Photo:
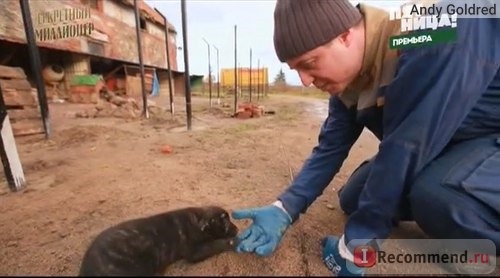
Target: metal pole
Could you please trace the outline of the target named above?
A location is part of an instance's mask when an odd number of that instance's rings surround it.
[[[1,86],[0,88],[0,129],[1,133],[0,138],[0,155],[6,180],[10,190],[14,192],[18,191],[24,188],[26,184],[26,182],[19,155],[17,149],[13,132],[7,110],[5,105]]]
[[[220,105],[220,79],[219,58],[219,50],[218,48],[214,46],[217,52],[217,104]]]
[[[208,70],[209,88],[209,106],[211,109],[212,105],[212,87],[211,68],[210,51],[210,45],[207,41],[207,40],[203,38],[203,39],[207,45],[208,53]]]
[[[243,95],[243,87],[242,74],[243,76],[242,72],[242,69],[241,64],[238,64],[239,81],[240,87],[240,97],[244,96]]]
[[[250,64],[249,81],[249,98],[251,104],[252,101],[252,50],[250,47]]]
[[[262,100],[264,97],[264,88],[265,90],[264,85],[265,84],[264,77],[264,69],[263,64],[260,69],[260,83],[261,81],[260,88],[260,96]]]
[[[3,164],[5,177],[9,187],[12,191],[16,191],[16,188],[14,179],[13,174],[11,170],[7,155],[3,138],[0,138],[1,147],[0,149],[0,153],[1,159]],[[0,130],[3,130],[4,128],[5,119],[8,117],[8,113],[4,102],[2,89],[0,85]]]
[[[267,97],[269,87],[268,86],[268,81],[266,77],[265,79],[266,75],[264,73],[266,73],[267,70],[268,69],[263,66],[263,93],[263,97]]]
[[[184,53],[185,75],[185,84],[186,92],[185,97],[186,101],[187,123],[187,128],[190,132],[191,128],[192,113],[191,108],[191,91],[190,82],[189,65],[188,50],[188,46],[187,25],[186,4],[185,0],[181,0],[181,10],[182,20],[183,42]]]
[[[142,52],[141,37],[140,24],[139,9],[137,4],[137,0],[134,0],[135,13],[136,27],[137,45],[138,49],[139,60],[141,76],[141,86],[143,101],[143,116],[145,116],[145,118],[149,118],[149,116],[147,104],[147,98],[145,88],[145,83],[144,76],[145,74],[144,69]]]
[[[168,26],[168,22],[166,18],[160,11],[155,8],[155,9],[160,15],[164,19],[165,25],[165,30],[166,48],[166,52],[169,81],[169,91],[170,109],[172,116],[174,113],[174,106],[173,95],[172,80],[172,76],[170,60],[169,49],[169,43]]]
[[[265,72],[264,65],[262,65],[261,70],[262,70],[261,75],[262,73],[261,78],[262,76],[261,80],[262,84],[261,91],[261,98],[264,99],[265,97],[265,85],[266,83],[265,78],[265,74],[264,74]]]
[[[30,59],[31,68],[36,81],[38,101],[40,107],[44,130],[45,134],[45,138],[48,139],[50,133],[49,110],[47,101],[46,96],[45,86],[41,74],[42,70],[38,46],[37,47],[35,36],[33,29],[33,25],[28,0],[20,0],[20,4],[25,32],[27,41],[28,51]]]
[[[257,98],[259,101],[260,97],[260,59],[258,59],[257,72]]]
[[[234,114],[236,117],[237,101],[237,89],[238,85],[237,76],[237,25],[235,25],[234,28],[234,36],[235,50],[234,54],[235,59],[234,78],[235,82],[234,99]]]

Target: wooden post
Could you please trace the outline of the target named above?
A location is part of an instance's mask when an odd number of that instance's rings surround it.
[[[170,109],[172,116],[174,113],[174,109],[173,90],[172,81],[173,77],[172,76],[172,72],[170,63],[169,44],[169,35],[168,22],[166,18],[160,11],[155,8],[155,9],[158,13],[164,19],[165,25],[165,30],[166,48],[166,52],[167,64],[169,80],[169,91],[170,105]]]
[[[143,60],[142,51],[142,43],[140,27],[140,15],[137,0],[134,0],[135,16],[136,25],[137,47],[138,51],[139,61],[141,76],[141,88],[143,103],[143,115],[145,118],[149,118],[149,113],[147,103],[147,97],[145,89],[145,83],[144,76],[145,76]]]

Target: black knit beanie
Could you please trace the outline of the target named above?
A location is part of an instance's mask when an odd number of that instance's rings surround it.
[[[359,10],[347,0],[277,0],[274,12],[274,42],[276,54],[281,62],[285,62],[287,59],[294,58],[304,53],[328,42],[358,23],[362,16]]]

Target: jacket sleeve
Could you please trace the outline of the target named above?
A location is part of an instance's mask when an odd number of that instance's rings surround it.
[[[356,123],[355,108],[349,109],[344,105],[338,97],[331,97],[329,101],[329,114],[322,126],[318,138],[318,143],[313,149],[311,154],[305,162],[302,168],[292,183],[278,198],[282,203],[284,207],[294,221],[298,219],[300,213],[304,213],[317,197],[321,195],[340,168],[348,154],[352,146],[360,135],[363,127]]]
[[[349,216],[345,229],[345,244],[354,239],[363,244],[370,244],[372,240],[382,241],[388,237],[392,228],[391,221],[396,214],[405,184],[409,184],[423,168],[439,154],[452,138],[464,119],[498,73],[500,64],[498,52],[500,48],[498,20],[487,21],[479,25],[477,19],[457,22],[457,42],[428,47],[423,47],[405,51],[400,56],[396,78],[381,91],[385,97],[383,137],[359,202],[358,210]]]

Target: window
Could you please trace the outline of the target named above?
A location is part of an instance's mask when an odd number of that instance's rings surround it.
[[[105,54],[104,47],[105,46],[101,43],[90,40],[88,40],[88,49],[90,53],[95,55],[102,56]]]
[[[140,17],[140,28],[143,30],[147,30],[146,25],[146,20],[142,17]]]
[[[82,4],[85,6],[87,6],[93,9],[98,9],[98,6],[97,1],[99,0],[81,0]]]

